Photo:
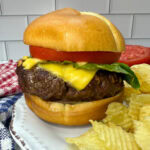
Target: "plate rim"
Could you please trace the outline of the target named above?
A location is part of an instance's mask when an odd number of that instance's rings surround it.
[[[29,148],[28,148],[26,143],[17,133],[14,129],[14,125],[13,127],[14,123],[13,125],[15,118],[15,114],[16,116],[15,112],[16,106],[16,102],[12,109],[12,117],[9,127],[10,133],[14,140],[19,146],[22,150],[29,150]],[[18,100],[22,98],[22,96],[18,99]]]

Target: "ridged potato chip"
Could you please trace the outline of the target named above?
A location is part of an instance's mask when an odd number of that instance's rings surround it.
[[[149,131],[150,133],[150,117],[145,117],[143,121],[141,122],[143,122],[145,126]]]
[[[140,64],[138,65],[134,65],[130,68],[133,70],[137,77],[140,83],[140,91],[144,93],[150,93],[150,65],[146,64]]]
[[[139,117],[140,122],[141,121],[148,117],[150,117],[150,105],[143,105],[145,106],[141,107]]]
[[[87,132],[82,135],[78,137],[70,138],[66,138],[66,142],[70,144],[75,144],[78,148],[80,150],[110,150],[112,149],[108,149],[103,141],[100,140],[98,135],[92,128],[87,131]]]
[[[124,111],[122,112],[128,112],[128,108],[121,103],[117,102],[113,102],[109,104],[107,110],[106,109],[106,114],[109,115],[116,113],[116,110],[120,112]]]
[[[142,94],[138,95],[132,95],[130,99],[129,110],[129,117],[130,115],[132,119],[135,120],[139,120],[139,116],[141,107],[145,105],[150,104],[150,94]]]
[[[134,121],[135,131],[134,136],[137,143],[141,148],[143,150],[150,150],[150,120],[144,120],[143,122],[139,121]]]
[[[106,112],[106,116],[103,120],[103,122],[108,124],[111,123],[115,124],[116,125],[120,126],[127,131],[128,131],[133,128],[133,122],[131,118],[128,114],[128,108],[122,104],[120,103],[114,102],[110,104],[109,104],[107,109]]]
[[[98,133],[99,139],[105,142],[106,146],[112,150],[140,150],[139,146],[138,146],[132,133],[129,133],[122,129],[121,127],[113,125],[112,126],[108,126],[100,122],[95,121],[91,121],[91,122],[93,126],[94,131]]]
[[[130,98],[132,94],[141,94],[140,90],[139,89],[135,89],[131,87],[128,83],[124,81],[124,91],[123,95],[122,100],[126,101],[128,104],[130,102]]]

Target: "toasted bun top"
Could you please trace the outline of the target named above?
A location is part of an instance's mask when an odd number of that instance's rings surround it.
[[[74,9],[70,8],[65,8],[47,14],[38,18],[31,23],[26,29],[24,33],[24,43],[30,45],[37,46],[54,49],[58,51],[105,51],[120,52],[124,50],[125,46],[124,39],[118,29],[108,20],[104,17],[98,14],[87,12],[80,12]]]

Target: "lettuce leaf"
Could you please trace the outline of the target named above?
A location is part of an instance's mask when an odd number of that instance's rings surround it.
[[[123,79],[134,88],[136,89],[140,88],[140,85],[138,80],[136,76],[133,71],[132,71],[128,65],[121,63],[106,64],[102,64],[86,63],[76,63],[69,61],[60,62],[63,64],[71,64],[76,68],[90,70],[104,70],[112,72],[114,72],[122,74]]]

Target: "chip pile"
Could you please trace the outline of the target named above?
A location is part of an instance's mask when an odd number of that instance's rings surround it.
[[[75,145],[78,150],[150,150],[150,94],[150,65],[146,64],[141,64],[139,65],[135,65],[131,67],[137,76],[140,82],[141,86],[139,90],[135,90],[126,83],[125,84],[124,94],[123,99],[123,103],[114,102],[109,105],[106,112],[106,116],[103,120],[99,122],[90,120],[92,127],[87,132],[82,135],[78,137],[70,138],[66,138],[67,143]]]

